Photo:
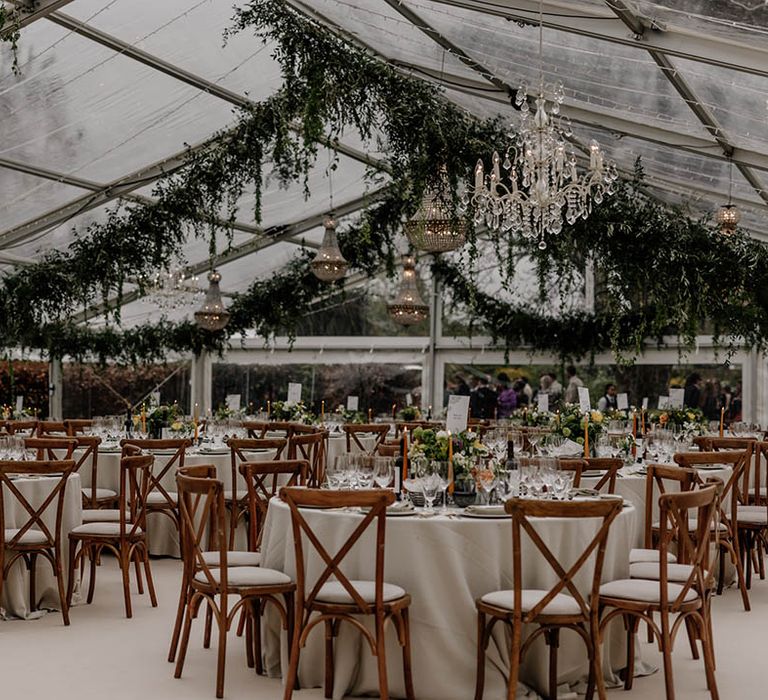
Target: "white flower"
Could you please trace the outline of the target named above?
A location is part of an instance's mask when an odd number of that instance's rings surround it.
[[[447,439],[449,437],[449,433],[445,430],[441,430],[436,433],[436,438],[440,439],[443,438]]]

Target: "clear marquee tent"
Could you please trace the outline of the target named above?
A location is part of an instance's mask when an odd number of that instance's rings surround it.
[[[51,248],[65,248],[75,234],[123,200],[129,203],[151,199],[154,180],[182,162],[185,151],[232,124],[236,107],[268,96],[281,82],[269,48],[244,32],[223,43],[222,35],[232,19],[232,0],[38,0],[24,16],[19,51],[20,75],[11,74],[9,48],[5,45],[0,86],[0,273],[29,262]],[[768,237],[768,3],[751,0],[545,0],[543,8],[545,73],[547,81],[563,81],[567,93],[562,112],[571,119],[578,143],[595,138],[624,173],[629,173],[640,155],[651,191],[663,200],[686,206],[694,216],[712,211],[726,199],[732,176],[733,200],[742,212],[742,226],[760,240]],[[446,97],[475,115],[517,118],[508,101],[508,89],[536,80],[539,2],[526,0],[287,0],[292,6],[408,74],[443,85]],[[227,354],[228,363],[388,362],[420,365],[423,372],[423,402],[442,406],[446,362],[501,362],[503,354],[484,337],[451,337],[442,332],[441,299],[436,298],[431,336],[308,336],[298,338],[289,354],[287,340],[278,338],[265,349],[263,338],[248,338]],[[235,292],[284,265],[302,245],[318,247],[331,197],[322,154],[310,180],[311,197],[305,200],[300,183],[286,190],[269,181],[263,197],[263,221],[253,222],[249,197],[243,199],[231,249],[219,267],[226,292]],[[364,177],[368,164],[382,165],[384,156],[354,134],[344,134],[333,182],[334,207],[342,220],[363,208],[377,186]],[[745,418],[766,421],[758,407],[768,404],[766,359],[747,349],[732,359],[743,368]],[[122,315],[127,326],[159,316],[155,306],[130,294]],[[193,393],[202,401],[210,398],[211,357],[193,361]],[[191,239],[184,260],[197,274],[207,271],[207,242]],[[639,363],[676,363],[680,356],[672,338],[667,348],[648,350]],[[716,361],[710,338],[701,337],[690,363]],[[491,264],[481,271],[489,288],[500,283]],[[592,303],[588,270],[580,305]],[[511,354],[521,362],[531,361],[524,348]]]

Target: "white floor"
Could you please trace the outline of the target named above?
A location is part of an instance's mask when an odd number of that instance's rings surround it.
[[[72,609],[72,627],[64,628],[59,614],[51,613],[38,620],[0,622],[0,694],[3,698],[33,700],[210,700],[214,697],[215,651],[201,649],[200,627],[194,632],[182,680],[173,679],[173,666],[166,661],[168,643],[178,592],[179,562],[167,559],[152,562],[160,606],[152,610],[147,597],[134,595],[134,618],[128,621],[123,615],[121,587],[114,562],[106,559],[100,570],[94,603]],[[713,602],[718,667],[717,678],[722,700],[763,700],[767,694],[763,674],[768,633],[768,580],[755,582],[751,593],[753,612],[744,614],[738,593],[731,589]],[[242,642],[232,634],[228,652],[225,697],[231,700],[277,700],[282,697],[280,681],[259,677],[246,667]],[[686,638],[682,635],[675,657],[677,700],[708,699],[702,664],[691,660]],[[665,697],[662,673],[637,679],[630,694],[620,690],[608,691],[612,699],[652,700]],[[297,700],[322,699],[321,690],[308,690],[295,693]],[[645,646],[644,655],[649,662],[655,659],[654,649]]]

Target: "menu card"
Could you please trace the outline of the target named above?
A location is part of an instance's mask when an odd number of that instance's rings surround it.
[[[347,398],[346,407],[348,411],[358,411],[359,405],[359,396],[348,396]]]
[[[288,387],[288,392],[287,399],[286,403],[293,404],[301,402],[302,384],[300,383],[289,382]]]
[[[407,406],[411,406],[413,404],[413,400],[412,393],[408,392],[405,397]]]
[[[671,388],[669,396],[669,408],[675,408],[682,409],[684,402],[684,396],[685,390],[681,388]]]
[[[159,406],[161,402],[161,392],[157,391],[150,393],[151,402],[154,406],[155,405]]]
[[[546,392],[541,392],[537,395],[538,409],[539,412],[549,412],[549,396]]]
[[[649,399],[648,397],[644,397],[642,401],[642,409],[644,410],[648,410],[649,403]]]
[[[628,410],[629,406],[628,399],[628,393],[618,393],[617,396],[617,410]]]
[[[239,411],[240,407],[241,394],[231,394],[226,396],[226,405],[229,410],[234,411]]]
[[[591,409],[591,403],[589,389],[586,387],[578,387],[579,407],[582,412],[589,412]]]
[[[467,429],[470,397],[457,395],[449,396],[446,420],[446,429],[452,434],[460,433]]]
[[[17,395],[16,398],[15,410],[17,414],[20,414],[23,409],[24,397],[23,395]]]
[[[661,395],[660,394],[658,401],[658,408],[661,409],[665,409],[669,407],[670,400],[669,396]]]

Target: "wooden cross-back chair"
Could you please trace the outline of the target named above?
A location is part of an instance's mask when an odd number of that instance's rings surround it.
[[[69,608],[64,586],[61,539],[61,528],[66,487],[69,478],[75,467],[74,460],[0,461],[0,532],[2,536],[0,543],[0,593],[13,565],[19,560],[23,560],[29,572],[29,594],[30,612],[37,610],[36,571],[37,558],[41,556],[49,562],[56,579],[64,624],[69,626]],[[34,506],[19,488],[11,477],[17,474],[36,476],[47,476],[58,479],[39,506]],[[25,519],[20,523],[5,523],[6,501],[15,502],[17,507],[7,511],[23,514]],[[55,508],[54,524],[51,528],[46,524],[45,517],[49,507]]]
[[[321,430],[316,430],[312,432],[296,433],[290,438],[288,448],[288,458],[305,460],[309,463],[307,478],[307,486],[314,488],[319,488],[325,479],[326,443],[328,432]]]
[[[346,439],[346,449],[347,453],[351,452],[353,443],[363,453],[370,455],[376,454],[378,446],[384,442],[388,433],[390,428],[389,424],[378,424],[346,424],[342,426]],[[359,436],[364,434],[372,434],[375,438],[373,446],[369,449],[363,446]]]
[[[599,699],[606,697],[600,659],[599,609],[597,604],[606,544],[611,524],[623,507],[620,500],[561,502],[513,498],[506,502],[505,510],[512,515],[512,547],[513,589],[488,593],[476,601],[478,620],[476,700],[482,699],[484,685],[485,655],[494,626],[500,621],[507,626],[512,639],[508,680],[508,698],[516,697],[520,665],[525,654],[536,639],[542,635],[549,648],[549,698],[557,699],[557,652],[561,628],[575,631],[585,643],[589,660],[589,673],[586,697],[590,700],[596,687]],[[544,541],[531,518],[602,519],[595,535],[574,554],[572,564],[563,564]],[[524,532],[553,573],[557,583],[547,589],[525,589],[521,545]],[[591,558],[593,563],[589,592],[585,595],[572,581]],[[529,624],[537,626],[523,642],[523,624]]]
[[[256,439],[264,439],[268,437],[266,433],[283,432],[286,440],[289,439],[294,432],[295,423],[284,421],[243,421],[242,426],[246,431],[249,438]]]
[[[58,421],[47,420],[37,422],[37,428],[36,433],[38,437],[53,436],[57,436],[62,437],[67,436],[67,427],[63,421]]]
[[[10,420],[5,422],[5,430],[11,435],[17,435],[22,434],[30,436],[34,436],[37,430],[38,420],[34,419],[35,420]]]
[[[297,577],[297,593],[295,627],[291,647],[289,668],[285,677],[284,700],[291,699],[296,682],[301,650],[308,636],[317,625],[323,624],[325,631],[325,697],[331,697],[333,690],[334,665],[333,654],[334,642],[342,622],[349,623],[363,635],[378,663],[379,694],[381,698],[389,698],[385,646],[385,624],[387,620],[393,621],[402,649],[405,693],[408,700],[415,698],[411,674],[409,617],[410,596],[401,587],[384,582],[386,508],[394,502],[394,493],[385,490],[329,491],[316,489],[282,488],[280,495],[290,508]],[[364,515],[348,537],[332,552],[327,549],[304,517],[302,507],[359,507],[365,510]],[[375,529],[375,542],[365,548],[374,558],[374,581],[361,581],[347,576],[341,568],[347,556],[368,529]],[[323,564],[315,580],[308,580],[305,556],[317,555]],[[372,615],[374,619],[373,633],[359,621],[358,615]]]
[[[239,465],[253,460],[253,450],[276,450],[272,460],[274,461],[283,459],[283,453],[288,450],[288,440],[284,438],[232,438],[227,443],[230,450],[232,489],[225,491],[225,505],[230,511],[231,520],[229,529],[230,539],[229,547],[234,549],[234,540],[237,527],[241,519],[247,519],[249,515],[247,487],[239,482]]]
[[[307,486],[311,465],[306,459],[291,459],[270,462],[245,462],[239,465],[239,470],[247,486],[247,500],[249,512],[249,531],[248,535],[249,549],[253,551],[259,551],[270,500],[277,495],[281,487],[302,486]]]
[[[760,580],[765,578],[764,556],[768,547],[768,499],[766,495],[766,483],[768,483],[768,442],[760,441],[753,445],[753,457],[750,469],[745,470],[742,482],[742,496],[746,501],[745,505],[739,505],[736,523],[739,542],[739,549],[745,574],[747,588],[750,589],[753,570],[759,574]]]
[[[43,461],[69,460],[73,458],[73,454],[77,446],[77,440],[73,438],[59,437],[29,437],[24,440],[25,448],[36,452],[36,460]],[[79,467],[79,463],[75,466]]]
[[[719,443],[720,438],[713,438],[710,444],[716,450],[709,452],[688,452],[674,454],[675,462],[686,468],[711,465],[728,465],[732,471],[724,486],[719,502],[720,507],[718,531],[710,535],[720,549],[718,582],[717,593],[722,595],[725,579],[725,553],[729,555],[737,572],[738,584],[741,593],[744,610],[750,610],[749,597],[742,560],[739,550],[739,539],[737,530],[738,512],[740,506],[747,504],[747,497],[741,493],[744,486],[744,473],[749,474],[755,441],[745,441],[738,443],[741,449],[733,449],[734,442]],[[729,445],[731,449],[718,449],[719,444]],[[722,505],[726,503],[730,505],[730,512]]]
[[[581,483],[582,473],[587,467],[586,461],[582,459],[567,459],[561,458],[557,460],[559,470],[573,473],[573,480],[572,484],[573,488],[579,488]]]
[[[279,613],[285,629],[292,635],[294,606],[293,593],[296,587],[287,575],[281,572],[256,566],[229,567],[229,555],[223,484],[217,479],[191,477],[177,473],[182,553],[185,564],[190,573],[189,583],[191,592],[184,617],[184,626],[174,676],[181,678],[192,625],[202,602],[206,602],[218,629],[218,657],[216,681],[216,697],[223,698],[227,634],[240,609],[248,610],[246,633],[246,647],[249,663],[261,655],[260,639],[253,632],[253,618],[257,613],[256,604],[272,603]],[[219,556],[213,567],[206,555],[215,550]],[[229,597],[236,597],[237,601],[231,605]]]
[[[126,446],[133,446],[151,454],[161,451],[174,451],[160,469],[155,468],[148,473],[149,483],[149,489],[146,502],[148,514],[161,514],[171,520],[177,530],[179,526],[177,500],[177,495],[175,491],[169,491],[162,482],[167,475],[184,466],[186,451],[191,444],[191,439],[148,439],[130,438],[120,440],[120,445],[124,451]]]
[[[401,435],[398,439],[392,441],[386,440],[377,446],[376,451],[376,455],[383,457],[396,457],[401,454],[403,447],[403,440]]]
[[[95,591],[97,565],[101,560],[102,549],[107,549],[115,555],[121,571],[126,618],[132,618],[132,608],[130,590],[130,563],[135,563],[137,589],[140,595],[144,593],[141,570],[143,566],[152,607],[158,607],[150,566],[147,537],[146,516],[149,511],[148,500],[151,490],[154,457],[150,453],[133,456],[122,456],[120,462],[120,478],[118,506],[115,521],[89,522],[73,529],[69,534],[70,549],[68,601],[72,595],[76,568],[86,557],[89,561],[89,572],[90,576],[87,603],[92,603]]]
[[[660,517],[658,579],[626,579],[609,582],[600,586],[600,608],[608,613],[602,615],[600,629],[602,633],[610,621],[619,616],[623,618],[627,636],[627,667],[625,671],[625,689],[631,689],[634,672],[635,635],[640,621],[644,620],[657,641],[663,655],[666,697],[671,700],[675,698],[671,655],[677,633],[683,626],[701,640],[707,684],[712,700],[718,700],[709,600],[712,587],[710,559],[710,532],[716,526],[719,508],[718,492],[723,486],[713,484],[700,489],[661,494],[659,498]],[[677,562],[669,549],[673,543],[677,551]],[[660,615],[660,624],[656,624],[653,614]],[[696,644],[691,636],[692,648]]]
[[[91,511],[116,508],[118,493],[110,489],[98,487],[98,467],[99,447],[103,439],[98,436],[78,434],[74,438],[77,442],[76,462],[78,471],[87,464],[90,466],[90,485],[82,489],[83,507],[83,518],[85,522],[95,514]]]
[[[644,546],[646,550],[657,550],[659,523],[655,520],[653,510],[654,502],[658,503],[658,496],[666,494],[674,486],[680,491],[689,491],[695,488],[698,482],[698,475],[694,469],[662,464],[648,464],[646,473]],[[629,564],[633,563],[631,556]]]
[[[85,435],[88,430],[93,426],[93,420],[89,419],[65,419],[64,424],[67,434],[74,437]]]
[[[588,470],[595,470],[604,471],[605,473],[599,477],[597,483],[591,486],[595,490],[609,494],[614,494],[619,470],[623,467],[623,460],[616,458],[604,457],[593,458],[591,457],[586,460]]]

